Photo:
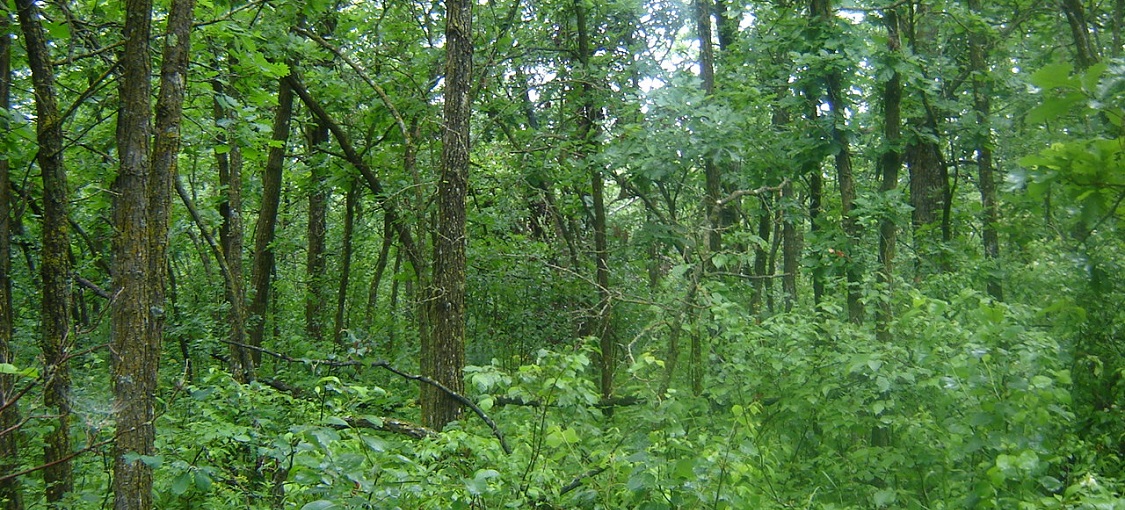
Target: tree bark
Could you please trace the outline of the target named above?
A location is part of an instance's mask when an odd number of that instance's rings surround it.
[[[969,47],[974,110],[978,125],[973,141],[975,146],[978,171],[978,185],[980,190],[982,203],[982,235],[985,258],[990,261],[989,274],[987,278],[987,293],[996,300],[1003,300],[1003,292],[996,265],[1000,254],[997,227],[999,211],[995,180],[993,173],[991,124],[991,89],[986,56],[986,35],[978,28],[969,33]],[[981,12],[981,0],[968,0],[968,7],[974,12]]]
[[[848,258],[846,265],[846,297],[849,320],[854,323],[862,323],[864,316],[864,305],[861,299],[862,272],[856,252],[856,247],[860,239],[860,227],[852,210],[856,194],[851,157],[851,148],[846,132],[846,123],[845,112],[847,105],[841,74],[838,70],[830,69],[824,78],[832,124],[831,135],[836,152],[835,158],[837,182],[840,189],[842,225],[846,240],[846,245],[842,250]],[[816,23],[821,30],[828,31],[837,23],[830,0],[811,0],[810,9]]]
[[[1117,58],[1121,56],[1123,43],[1122,36],[1122,25],[1125,20],[1125,0],[1114,0],[1113,11],[1111,23],[1111,27],[1113,47],[1110,54],[1113,58]]]
[[[329,196],[324,166],[323,164],[313,164],[311,168],[310,187],[308,199],[306,270],[306,288],[305,311],[306,333],[310,339],[318,343],[324,340],[323,326],[326,297],[325,290],[327,262],[325,251],[327,224],[327,205]],[[327,127],[322,123],[318,123],[309,129],[306,136],[310,151],[329,141],[330,134]]]
[[[602,171],[587,159],[595,147],[596,123],[599,113],[593,94],[594,90],[590,75],[590,59],[593,54],[591,45],[586,6],[582,0],[575,0],[574,4],[578,42],[577,57],[584,77],[581,81],[580,104],[578,119],[579,156],[588,167],[590,175],[593,216],[595,271],[595,282],[599,299],[594,318],[594,334],[598,337],[601,353],[599,386],[604,399],[612,396],[617,357],[610,326],[612,319],[612,301],[610,292],[604,196],[604,179]]]
[[[464,343],[465,326],[464,305],[465,294],[466,202],[469,167],[473,43],[472,38],[472,0],[446,0],[446,53],[443,144],[441,156],[441,175],[438,185],[438,204],[437,233],[434,245],[433,278],[427,301],[429,334],[423,336],[422,357],[423,375],[438,381],[457,393],[463,393]],[[447,393],[427,384],[421,387],[421,408],[424,426],[440,431],[448,423],[461,417],[461,405]]]
[[[242,198],[242,156],[238,141],[229,139],[221,130],[217,142],[230,148],[227,152],[216,152],[220,186],[223,192],[218,211],[222,219],[219,232],[222,258],[225,262],[224,284],[225,296],[230,308],[227,316],[230,342],[228,367],[235,380],[244,383],[254,380],[253,371],[254,367],[251,352],[240,345],[246,344],[246,308],[242,261],[243,241]],[[216,121],[228,118],[227,113],[216,98],[213,105]],[[212,82],[213,89],[217,95],[225,93],[221,82],[217,80]]]
[[[782,233],[782,269],[783,273],[782,282],[784,296],[784,312],[791,312],[798,299],[797,277],[799,270],[800,246],[796,222],[792,219],[791,208],[796,206],[792,182],[786,182],[782,189],[782,216],[783,220]]]
[[[1075,48],[1075,59],[1076,69],[1083,70],[1098,62],[1098,57],[1090,38],[1084,7],[1081,0],[1060,0],[1061,6],[1070,28]]]
[[[391,246],[393,243],[393,228],[388,217],[384,214],[382,245],[376,263],[374,274],[368,288],[368,298],[364,318],[364,324],[369,334],[373,334],[375,310],[378,304],[378,294],[386,267]]]
[[[937,116],[925,90],[918,90],[917,94],[925,110],[923,114],[913,116],[907,121],[916,135],[909,137],[904,152],[904,159],[909,171],[910,188],[909,199],[912,210],[912,230],[915,255],[914,281],[919,283],[926,274],[948,270],[947,257],[943,254],[942,243],[950,241],[952,236],[950,218],[946,213],[951,193],[947,166],[939,143],[940,135]],[[931,58],[936,55],[937,31],[929,7],[919,4],[911,17],[911,23],[906,33],[912,52],[924,58]]]
[[[11,344],[13,333],[13,324],[11,268],[11,210],[12,198],[8,158],[0,158],[0,363],[13,363]],[[0,472],[14,472],[18,469],[19,449],[19,432],[16,427],[20,422],[19,408],[15,400],[14,377],[9,374],[0,374],[0,445]],[[8,35],[10,27],[10,16],[6,13],[0,16],[0,110],[0,114],[7,115],[10,109],[10,94],[11,78],[10,59],[12,38]],[[0,481],[0,507],[4,510],[23,510],[23,496],[19,478]]]
[[[881,171],[880,193],[890,194],[897,188],[899,171],[902,163],[901,134],[901,107],[903,88],[900,74],[893,70],[889,79],[884,85],[883,96],[884,120],[884,150],[879,164]],[[894,273],[894,262],[897,240],[897,226],[891,212],[887,211],[880,220],[879,233],[879,258],[881,269],[878,274],[878,282],[885,287],[886,294],[882,297],[876,312],[876,334],[878,341],[889,342],[891,338],[889,327],[893,317]],[[884,9],[883,15],[888,37],[887,48],[890,66],[902,59],[899,17],[895,8]]]
[[[694,0],[694,11],[696,19],[696,29],[700,50],[699,59],[701,86],[706,96],[711,97],[715,92],[714,59],[714,51],[712,40],[711,5],[709,0]],[[722,199],[722,172],[711,155],[707,153],[704,157],[705,189],[707,205],[704,210],[709,211]],[[709,257],[722,250],[722,232],[724,227],[723,214],[707,214],[711,222],[708,230],[707,237],[708,247],[710,252]],[[728,205],[723,205],[724,210],[729,209]]]
[[[40,24],[38,7],[31,0],[22,0],[17,3],[18,14],[32,76],[36,108],[37,160],[42,176],[42,242],[40,271],[42,292],[41,308],[40,345],[45,365],[44,401],[51,413],[57,415],[57,423],[45,439],[44,463],[50,466],[43,470],[47,504],[57,508],[73,487],[72,463],[68,458],[71,452],[70,437],[70,376],[66,358],[73,340],[70,336],[70,274],[68,216],[68,189],[63,156],[63,135],[50,53],[44,32]]]
[[[171,184],[179,151],[181,114],[186,80],[194,0],[174,0],[169,11],[157,103],[155,132],[151,126],[149,41],[151,37],[151,2],[147,0],[128,0],[125,7],[124,46],[117,134],[120,166],[114,185],[114,236],[115,300],[111,306],[114,404],[117,435],[114,446],[114,503],[117,510],[146,510],[152,507],[152,468],[144,459],[154,454],[154,408],[165,311],[165,281]]]
[[[346,304],[349,285],[353,246],[353,235],[356,211],[359,194],[359,183],[353,181],[347,191],[345,201],[345,220],[341,251],[341,273],[338,287],[333,331],[333,338],[336,343],[343,343],[343,333],[347,326]]]
[[[265,335],[266,321],[274,262],[273,243],[277,221],[277,216],[280,205],[281,185],[285,154],[290,128],[294,97],[292,84],[289,76],[279,79],[278,105],[272,127],[271,145],[262,175],[262,194],[261,205],[256,223],[254,253],[251,271],[251,285],[253,292],[248,313],[251,324],[249,330],[249,344],[255,347],[260,347]],[[260,366],[260,352],[255,350],[252,354],[251,359],[254,367]]]

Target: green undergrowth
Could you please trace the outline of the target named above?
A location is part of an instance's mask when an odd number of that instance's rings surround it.
[[[810,321],[807,313],[782,314],[758,323],[712,288],[706,295],[710,314],[691,326],[705,333],[704,392],[694,396],[686,383],[690,368],[685,353],[667,394],[656,394],[666,368],[661,337],[630,346],[617,393],[631,398],[606,406],[594,385],[593,342],[558,351],[540,350],[533,362],[515,367],[499,360],[466,369],[466,392],[496,423],[514,452],[506,455],[488,427],[470,412],[439,436],[417,439],[353,424],[382,425],[387,418],[415,420],[411,385],[393,381],[385,388],[349,382],[350,377],[322,375],[310,382],[310,392],[298,398],[261,384],[241,385],[215,370],[185,390],[160,419],[156,479],[160,508],[234,507],[319,509],[336,508],[819,508],[1125,508],[1119,493],[1120,459],[1079,434],[1072,396],[1072,352],[1043,323],[1043,312],[992,301],[970,290],[944,301],[913,294],[893,325],[891,343],[877,343],[871,331],[827,318]]]

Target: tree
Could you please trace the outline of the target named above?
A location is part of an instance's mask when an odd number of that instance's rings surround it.
[[[249,334],[250,346],[261,347],[266,329],[266,322],[274,264],[274,250],[272,244],[274,240],[281,197],[282,174],[293,107],[294,95],[290,77],[284,77],[278,80],[277,108],[273,122],[269,155],[262,172],[262,190],[261,205],[255,228],[253,260],[251,270],[251,286],[253,293],[248,311],[250,322]],[[261,353],[255,350],[251,352],[251,359],[255,367],[261,363]],[[247,372],[251,380],[253,372],[250,368]]]
[[[4,156],[0,161],[0,364],[13,364],[12,348],[13,328],[11,261],[11,207],[12,201],[9,158]],[[0,472],[14,472],[18,465],[19,453],[18,426],[20,419],[13,374],[0,374]],[[0,19],[0,113],[3,117],[3,131],[10,134],[11,70],[10,66],[11,38],[8,34],[11,17],[5,12]],[[20,479],[15,478],[0,482],[0,508],[7,510],[22,510],[23,502]]]
[[[116,233],[113,244],[116,299],[111,306],[114,404],[117,433],[114,443],[114,505],[117,510],[152,509],[152,462],[155,434],[155,399],[165,311],[164,274],[167,266],[168,220],[171,187],[179,150],[181,121],[195,0],[174,0],[169,11],[153,130],[151,122],[149,41],[151,36],[152,8],[150,0],[130,0],[125,4],[124,47],[117,135],[120,166],[113,187],[115,192],[113,216]]]
[[[471,0],[447,0],[446,5],[446,56],[441,165],[441,175],[438,184],[438,213],[434,244],[433,279],[427,300],[427,318],[430,330],[423,338],[422,372],[457,393],[463,392],[463,383],[465,318],[464,313],[465,282],[466,208],[470,146],[470,116],[472,112],[473,42]],[[461,404],[449,395],[430,385],[422,385],[421,401],[424,424],[439,430],[460,416]]]
[[[1000,254],[998,229],[999,211],[995,179],[993,172],[993,143],[990,117],[992,97],[987,59],[987,39],[988,27],[977,23],[969,29],[969,60],[972,88],[973,112],[976,117],[977,127],[972,137],[975,153],[982,209],[982,241],[986,259],[995,264]],[[1003,300],[1003,292],[1000,279],[996,273],[999,269],[994,266],[990,270],[990,275],[987,280],[987,293],[997,300]],[[975,13],[981,13],[981,0],[968,0],[968,8]]]
[[[888,197],[897,189],[899,171],[902,164],[901,131],[901,105],[903,93],[902,79],[898,70],[893,70],[883,89],[884,139],[885,146],[879,164],[881,171],[880,191],[891,205],[895,203]],[[878,276],[879,283],[885,286],[887,295],[882,299],[877,312],[876,335],[882,341],[890,341],[890,324],[893,319],[893,304],[895,279],[894,262],[897,240],[897,228],[893,211],[884,211],[884,217],[880,219],[879,230],[878,256],[882,266]],[[894,7],[883,10],[883,22],[887,31],[887,54],[888,66],[893,69],[895,65],[902,57],[899,15]]]
[[[40,265],[42,286],[40,346],[46,362],[46,403],[58,417],[58,423],[47,438],[44,455],[45,463],[50,466],[45,469],[44,480],[47,487],[47,502],[56,507],[73,487],[70,436],[71,415],[70,402],[70,376],[67,357],[73,340],[70,329],[70,245],[68,229],[68,189],[63,158],[63,132],[56,91],[54,71],[45,35],[40,23],[38,9],[32,0],[18,2],[18,13],[33,78],[37,119],[38,164],[42,174],[43,198],[42,252]]]
[[[857,246],[860,240],[860,226],[853,211],[856,194],[856,185],[853,173],[850,143],[845,115],[848,105],[841,69],[844,64],[835,58],[827,62],[822,78],[828,102],[831,143],[835,158],[837,185],[839,186],[842,223],[846,246],[842,251],[849,259],[845,269],[846,277],[846,298],[849,321],[861,323],[864,317],[864,305],[861,299],[862,272],[859,264]],[[829,43],[831,38],[838,37],[837,22],[831,0],[810,0],[811,22],[821,45]]]

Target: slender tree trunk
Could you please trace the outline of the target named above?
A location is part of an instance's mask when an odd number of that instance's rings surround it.
[[[901,135],[901,105],[903,90],[901,77],[897,71],[892,71],[891,76],[884,86],[883,100],[884,116],[884,142],[886,146],[879,164],[882,173],[880,191],[886,195],[897,189],[899,172],[902,162]],[[897,240],[897,224],[888,211],[880,221],[879,234],[879,259],[882,267],[878,274],[878,282],[886,288],[886,295],[881,297],[881,301],[876,313],[876,336],[880,341],[887,342],[891,340],[889,326],[893,318],[894,262]],[[897,63],[902,56],[899,19],[896,9],[884,9],[883,16],[888,35],[887,47],[890,64]]]
[[[423,373],[458,393],[463,391],[465,317],[464,317],[466,225],[466,208],[470,147],[470,131],[473,45],[472,36],[472,0],[446,0],[446,63],[444,99],[444,129],[441,159],[441,177],[438,184],[438,204],[437,233],[434,246],[433,279],[427,300],[429,335],[423,335]],[[460,403],[431,385],[422,385],[421,408],[424,425],[439,430],[461,415]]]
[[[1122,25],[1125,20],[1125,0],[1114,0],[1113,11],[1113,17],[1111,21],[1111,26],[1113,46],[1110,54],[1113,58],[1117,58],[1121,56],[1123,43],[1122,36]]]
[[[260,347],[264,338],[274,262],[273,243],[280,204],[282,175],[286,147],[290,129],[294,96],[291,81],[287,76],[279,79],[278,105],[272,127],[271,145],[262,177],[262,194],[261,205],[255,228],[255,240],[251,279],[253,294],[248,312],[251,323],[249,330],[250,345]],[[251,356],[254,367],[260,366],[260,352],[253,351]]]
[[[347,328],[346,317],[346,309],[347,295],[350,278],[352,255],[353,235],[357,203],[359,194],[359,183],[353,181],[347,191],[345,202],[345,220],[341,252],[341,274],[338,289],[333,331],[333,338],[338,343],[343,342],[343,332]]]
[[[315,163],[311,168],[311,179],[308,200],[308,208],[306,266],[306,291],[305,308],[306,330],[309,339],[318,343],[324,340],[323,327],[324,306],[327,294],[325,290],[327,261],[325,254],[327,223],[327,205],[329,196],[324,165]],[[327,127],[322,123],[318,123],[306,133],[310,151],[328,142],[330,134]]]
[[[229,139],[221,130],[217,142],[230,148],[227,152],[215,151],[220,185],[223,190],[219,211],[222,221],[219,232],[220,236],[221,256],[225,262],[228,275],[225,275],[225,293],[230,309],[227,317],[229,328],[230,354],[229,369],[235,380],[245,383],[253,380],[253,360],[249,350],[237,344],[246,344],[246,309],[242,262],[243,240],[242,195],[242,156],[240,147],[236,140]],[[216,120],[227,118],[227,113],[216,98],[213,105]],[[216,80],[212,82],[213,89],[217,95],[224,94],[222,83]]]
[[[764,244],[756,244],[754,250],[755,254],[752,273],[753,279],[752,284],[754,290],[751,299],[751,313],[761,314],[761,303],[766,300],[769,287],[767,268],[770,256],[770,252],[766,247],[770,241],[773,229],[772,220],[772,212],[770,208],[769,197],[760,197],[761,208],[758,215],[757,234]]]
[[[782,233],[782,269],[783,273],[782,282],[784,297],[784,311],[791,312],[798,299],[797,277],[799,272],[800,242],[797,230],[797,226],[790,211],[796,205],[792,182],[786,182],[782,189],[782,197],[781,212],[783,220]]]
[[[712,96],[715,92],[714,59],[714,50],[712,40],[711,5],[709,0],[694,0],[694,11],[696,18],[696,28],[700,49],[699,60],[701,84],[704,93],[708,96]],[[706,155],[704,159],[705,189],[707,205],[704,210],[709,211],[718,204],[722,197],[722,179],[721,170],[710,155]],[[710,252],[709,257],[722,250],[723,214],[707,214],[711,222],[707,233],[708,247]],[[724,205],[724,209],[729,207]]]
[[[0,363],[14,363],[11,345],[13,333],[13,321],[11,275],[11,210],[12,198],[8,158],[0,158]],[[19,409],[15,399],[13,375],[0,373],[0,445],[0,472],[14,472],[18,469],[19,449],[19,432],[16,427],[20,422]],[[10,60],[12,39],[9,35],[10,16],[5,12],[0,18],[0,115],[8,115],[10,108],[10,93],[11,79]],[[0,507],[4,510],[23,510],[23,497],[19,478],[0,481]]]
[[[581,145],[579,152],[590,171],[593,217],[595,269],[595,283],[599,297],[594,320],[594,333],[598,337],[601,352],[600,369],[600,390],[604,399],[612,396],[617,357],[610,325],[612,321],[612,302],[609,284],[608,254],[606,234],[606,219],[604,199],[604,178],[601,169],[586,159],[595,148],[594,139],[599,112],[593,96],[594,90],[590,75],[590,59],[593,54],[590,37],[586,6],[582,0],[575,0],[574,4],[578,42],[577,57],[584,77],[581,81],[580,110],[578,118],[578,135]]]
[[[846,296],[849,320],[854,323],[862,323],[864,315],[864,305],[861,299],[862,272],[857,255],[857,245],[860,240],[860,226],[852,210],[856,195],[855,182],[853,174],[850,143],[846,131],[846,123],[845,112],[848,106],[840,72],[836,70],[830,70],[824,78],[832,122],[831,135],[837,152],[835,156],[837,183],[840,189],[842,222],[843,231],[847,239],[847,244],[842,251],[847,255],[846,274],[847,285]],[[837,23],[830,0],[811,0],[811,12],[821,30],[832,31],[832,27]]]
[[[44,455],[44,480],[48,505],[56,508],[73,487],[72,463],[67,458],[71,452],[70,439],[70,376],[66,358],[73,340],[70,336],[70,275],[68,217],[68,189],[63,158],[63,134],[55,87],[54,72],[45,35],[40,25],[38,8],[29,0],[20,0],[18,4],[18,15],[23,35],[35,93],[37,140],[38,146],[37,161],[42,175],[43,197],[42,216],[41,285],[42,289],[40,346],[45,362],[45,402],[51,413],[57,415],[57,425],[47,434]]]
[[[814,234],[821,230],[819,219],[822,211],[821,204],[823,193],[823,180],[818,163],[813,162],[809,164],[811,168],[808,174],[810,178],[809,216],[810,232]],[[823,301],[825,293],[825,272],[823,264],[817,264],[813,269],[812,279],[814,299],[814,305],[819,306]]]
[[[1075,63],[1077,69],[1083,70],[1098,62],[1098,56],[1089,37],[1089,30],[1082,0],[1060,0],[1061,6],[1070,28],[1075,48]]]
[[[364,324],[369,334],[373,334],[375,311],[378,305],[378,294],[384,274],[388,259],[389,252],[393,242],[393,228],[388,217],[384,214],[383,235],[382,244],[379,255],[376,261],[375,271],[368,289],[368,299],[364,319]]]
[[[987,293],[998,301],[1004,299],[1000,278],[994,273],[998,270],[995,266],[999,257],[999,241],[997,229],[999,211],[996,187],[993,172],[991,121],[991,89],[986,58],[986,35],[978,29],[970,33],[970,63],[972,74],[972,81],[974,112],[977,117],[978,126],[974,141],[978,171],[978,185],[980,189],[982,204],[983,242],[985,257],[991,262],[990,273],[987,280]],[[968,5],[971,10],[979,13],[981,9],[981,0],[969,0]]]

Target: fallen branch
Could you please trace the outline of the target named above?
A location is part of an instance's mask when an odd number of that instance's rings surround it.
[[[600,408],[611,408],[620,406],[643,405],[648,401],[640,397],[632,396],[624,396],[622,397],[614,397],[602,399],[592,405],[593,407]],[[498,396],[494,398],[494,405],[499,406],[512,405],[510,406],[541,407],[544,405],[542,401],[537,399],[533,400],[524,400],[518,397]]]
[[[348,426],[338,425],[333,426],[336,428],[365,428],[390,432],[406,435],[418,439],[422,439],[428,437],[434,437],[439,434],[432,429],[407,421],[382,417],[378,418],[379,422],[376,422],[369,418],[343,417]]]
[[[261,347],[224,340],[219,340],[225,343],[257,351],[287,362],[307,364],[316,364],[333,367],[345,367],[358,366],[370,368],[382,368],[406,379],[417,381],[433,386],[463,405],[469,408],[488,425],[505,453],[512,454],[511,449],[495,422],[478,406],[466,397],[452,390],[443,384],[429,377],[404,372],[395,368],[387,360],[380,360],[372,362],[365,362],[353,360],[342,361],[302,358],[295,358],[283,353],[275,352]]]

